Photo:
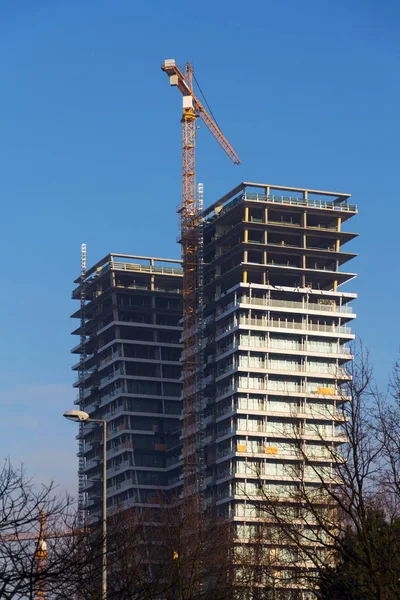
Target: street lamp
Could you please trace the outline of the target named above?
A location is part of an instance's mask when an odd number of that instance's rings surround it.
[[[84,411],[78,410],[71,410],[64,413],[64,417],[72,421],[82,423],[92,422],[93,423],[101,423],[103,426],[103,499],[102,522],[103,547],[102,554],[102,600],[107,600],[107,482],[106,478],[107,474],[107,422],[106,420],[90,418],[89,414]]]

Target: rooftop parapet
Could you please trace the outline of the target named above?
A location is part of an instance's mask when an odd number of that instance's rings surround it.
[[[183,271],[180,260],[133,255],[110,253],[86,271],[84,280],[85,284],[89,286],[97,280],[101,276],[110,271],[115,271],[129,273],[136,273],[152,275],[162,275],[179,277],[183,277]],[[72,297],[76,299],[80,296],[80,285],[73,290]],[[81,279],[79,276],[73,283],[81,284]]]
[[[181,260],[132,255],[110,253],[86,271],[85,280],[88,281],[109,270],[118,270],[133,271],[145,273],[153,273],[182,276]],[[80,283],[80,276],[73,282]]]
[[[227,212],[244,200],[270,203],[288,206],[326,210],[343,213],[348,213],[349,218],[358,212],[357,205],[348,203],[351,194],[302,188],[286,187],[267,184],[262,184],[243,182],[202,212],[208,222],[216,217]],[[288,192],[293,195],[274,194],[273,192]]]

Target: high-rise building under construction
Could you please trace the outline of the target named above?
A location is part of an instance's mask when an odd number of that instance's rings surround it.
[[[344,231],[342,224],[358,212],[346,194],[257,184],[242,184],[204,211],[204,285],[205,311],[204,387],[205,495],[205,503],[215,503],[221,516],[228,516],[244,522],[253,509],[246,510],[247,497],[254,495],[258,479],[285,495],[285,486],[293,485],[293,468],[296,462],[296,443],[301,439],[309,454],[323,465],[326,440],[335,445],[343,442],[338,408],[345,400],[341,387],[350,378],[345,366],[352,358],[348,342],[354,338],[348,324],[355,316],[350,303],[357,295],[339,289],[356,275],[338,268],[355,256],[341,248],[357,234]],[[326,471],[331,467],[325,453]]]
[[[357,296],[341,287],[355,276],[342,266],[355,256],[343,247],[357,235],[346,230],[345,222],[358,212],[348,194],[244,182],[202,212],[202,296],[204,303],[197,325],[201,332],[201,404],[196,407],[196,439],[202,459],[195,466],[203,501],[222,517],[236,521],[238,536],[245,539],[257,519],[254,504],[260,481],[284,501],[295,482],[294,474],[302,468],[297,444],[326,474],[332,473],[331,455],[327,450],[343,443],[340,407],[346,399],[342,386],[350,379],[346,366],[353,358],[348,344],[354,337],[348,325],[355,316],[351,303]],[[110,506],[152,502],[158,489],[181,493],[182,481],[182,427],[180,394],[181,274],[177,264],[166,268],[150,262],[144,268],[135,258],[112,255],[87,272],[87,348],[84,410],[109,420],[108,481]],[[91,507],[97,499],[93,478],[99,471],[92,431],[85,434],[86,488]],[[312,469],[304,480],[312,484],[315,473]]]
[[[130,255],[110,254],[90,268],[75,282],[79,284],[72,297],[81,301],[81,308],[71,316],[80,319],[80,326],[73,333],[80,336],[80,342],[71,352],[80,355],[80,361],[73,367],[80,375],[75,385],[81,388],[77,404],[93,418],[108,420],[107,477],[107,507],[115,511],[133,504],[146,505],[157,503],[158,490],[165,490],[178,479],[177,466],[167,464],[167,450],[179,444],[181,403],[180,360],[181,349],[182,273],[179,261]],[[102,431],[96,423],[88,423],[80,428],[80,491],[90,520],[101,512],[101,491]]]

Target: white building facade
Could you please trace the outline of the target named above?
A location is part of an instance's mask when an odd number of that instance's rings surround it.
[[[317,471],[327,477],[332,476],[332,451],[345,441],[341,427],[343,403],[347,401],[343,386],[350,377],[347,366],[352,359],[349,344],[354,338],[349,325],[355,316],[351,303],[357,296],[341,287],[355,276],[340,267],[355,256],[341,248],[357,235],[343,230],[343,223],[358,212],[348,195],[294,188],[284,188],[258,184],[242,184],[205,211],[204,244],[205,350],[205,405],[203,422],[205,451],[204,495],[206,504],[214,507],[218,516],[235,521],[238,541],[254,539],[260,517],[256,498],[262,502],[261,486],[267,495],[274,495],[289,505],[298,481],[314,483]],[[293,572],[283,567],[274,570],[282,598],[289,598],[284,579],[293,581]],[[296,565],[296,548],[273,548],[274,554],[286,554],[286,564]],[[311,458],[312,464],[304,465],[304,455]]]

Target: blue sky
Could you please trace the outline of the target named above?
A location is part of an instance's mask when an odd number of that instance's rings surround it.
[[[76,308],[70,298],[73,279],[78,275],[80,242],[87,242],[89,264],[111,251],[178,257],[176,207],[180,200],[180,98],[158,66],[164,58],[175,58],[180,65],[189,59],[221,127],[241,157],[242,166],[234,167],[203,125],[198,133],[198,178],[204,185],[206,205],[244,180],[351,192],[361,211],[350,227],[361,235],[350,247],[361,255],[351,265],[360,275],[351,288],[359,293],[357,331],[371,349],[379,379],[384,380],[398,352],[399,241],[398,222],[400,215],[397,187],[400,89],[398,74],[400,9],[395,1],[339,0],[228,1],[191,3],[178,0],[141,2],[130,0],[3,0],[0,4],[0,124],[0,170],[2,278],[1,311],[3,318],[0,352],[0,401],[2,410],[0,453],[22,461],[39,480],[51,476],[73,491],[75,484],[75,427],[60,416],[74,401],[70,331],[74,325],[68,317]]]

